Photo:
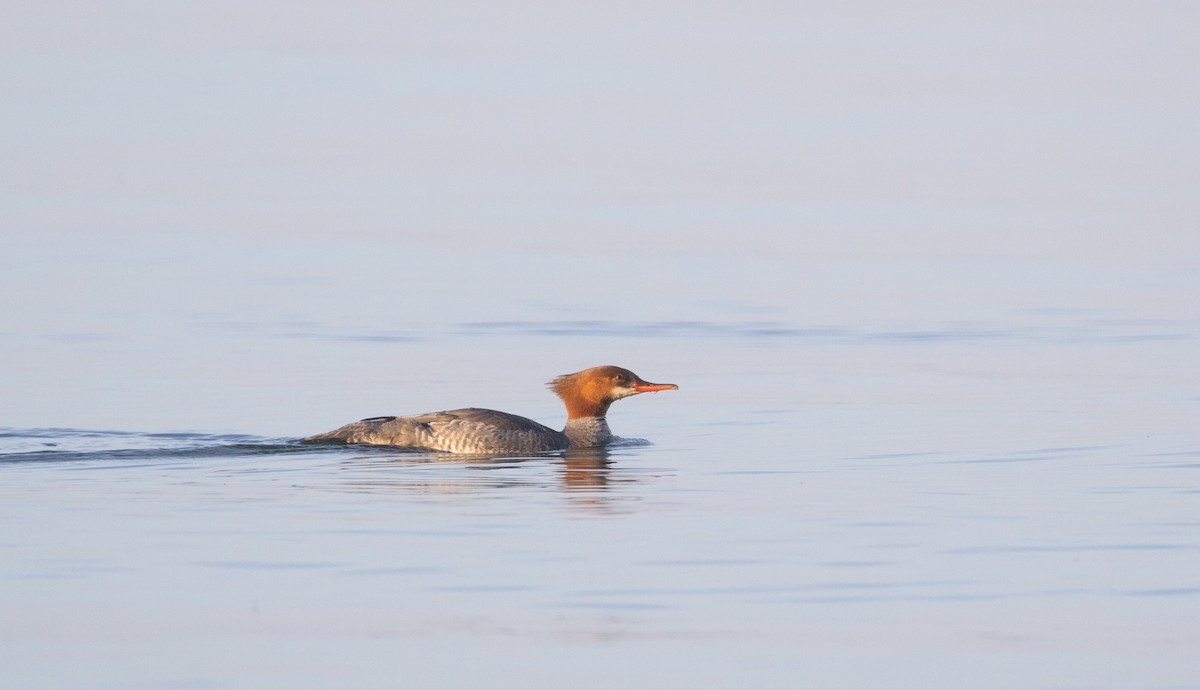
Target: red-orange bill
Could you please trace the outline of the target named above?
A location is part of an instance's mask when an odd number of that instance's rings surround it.
[[[674,384],[658,384],[646,383],[648,384],[633,385],[634,390],[639,393],[648,392],[655,392],[669,390],[677,390],[678,386]]]

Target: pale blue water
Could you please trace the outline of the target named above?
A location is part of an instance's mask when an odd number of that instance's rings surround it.
[[[123,2],[121,12],[41,3],[18,7],[3,28],[0,199],[0,686],[66,688],[627,687],[1200,688],[1200,277],[1197,11],[1182,5],[950,10],[624,7],[306,5],[168,6]],[[617,402],[609,417],[617,435],[648,441],[591,453],[461,459],[386,448],[307,447],[294,440],[362,417],[484,405],[561,426],[565,412],[542,384],[556,375],[609,362],[681,389]]]

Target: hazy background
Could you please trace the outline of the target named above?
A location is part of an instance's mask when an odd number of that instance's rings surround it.
[[[1194,687],[1200,593],[1196,464],[1200,410],[1200,4],[1187,2],[820,3],[76,2],[6,2],[0,30],[0,522],[0,660],[15,688],[48,679],[68,687],[288,687],[417,683],[694,687],[707,683],[789,687]],[[614,431],[654,441],[591,468],[552,457],[507,465],[433,464],[357,450],[302,453],[276,443],[364,417],[480,405],[562,424],[562,407],[540,384],[553,376],[607,362],[682,388],[614,406]]]
[[[968,322],[982,328],[1057,327],[1079,318],[1196,320],[1200,301],[1200,127],[1200,9],[1189,3],[611,3],[11,2],[0,26],[0,302],[7,394],[1,410],[8,424],[158,428],[161,411],[208,382],[228,385],[279,364],[230,344],[195,346],[228,324],[293,333],[318,323],[377,337],[430,326],[517,320],[761,322],[806,328],[943,329]],[[576,352],[490,350],[489,359],[535,380],[621,356],[603,347]],[[303,432],[235,405],[193,420],[170,418],[169,428]],[[53,391],[98,384],[129,399],[119,416],[77,407]],[[136,382],[178,375],[169,402]],[[315,360],[276,373],[305,378],[332,365]],[[398,355],[385,366],[426,367]],[[261,400],[283,413],[290,400]]]

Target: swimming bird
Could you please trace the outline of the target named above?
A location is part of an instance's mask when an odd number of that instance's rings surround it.
[[[467,408],[407,416],[374,417],[351,423],[329,432],[305,438],[303,442],[316,443],[372,444],[418,448],[457,453],[532,452],[603,446],[614,439],[605,418],[610,405],[617,400],[641,393],[679,389],[677,385],[649,383],[627,369],[605,365],[557,377],[546,384],[566,405],[568,418],[564,429],[560,432],[527,418],[489,409]]]

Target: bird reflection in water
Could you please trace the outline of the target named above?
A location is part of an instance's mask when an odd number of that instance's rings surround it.
[[[593,448],[572,449],[564,452],[562,462],[558,469],[563,488],[568,491],[607,490],[612,471],[610,458],[611,454],[605,447]]]
[[[614,495],[612,490],[618,486],[625,488],[639,481],[638,474],[615,466],[611,451],[604,446],[530,455],[472,455],[420,452],[397,448],[361,450],[339,464],[344,480],[341,484],[346,490],[365,493],[414,493],[431,497],[507,493],[513,497],[522,495],[521,490],[559,489],[573,507],[606,512],[614,507],[614,502],[628,502],[631,497],[624,491]]]
[[[593,512],[610,513],[618,504],[610,490],[613,479],[613,468],[608,449],[601,447],[566,450],[563,454],[563,459],[557,468],[561,487],[566,492],[569,503],[576,508]],[[624,480],[630,482],[636,481],[631,477]]]

